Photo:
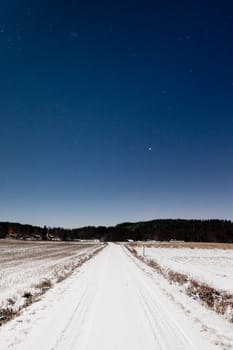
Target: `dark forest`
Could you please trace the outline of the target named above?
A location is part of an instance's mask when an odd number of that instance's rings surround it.
[[[57,227],[51,228],[46,226],[42,227],[16,223],[6,222],[0,222],[0,238],[22,239],[45,240],[54,240],[58,239],[63,241],[82,240],[90,240],[97,239],[103,241],[123,241],[132,240],[136,241],[145,240],[151,240],[164,241],[175,240],[199,242],[220,242],[233,243],[233,222],[229,220],[220,220],[216,219],[206,220],[163,219],[157,219],[155,220],[132,223],[131,222],[123,223],[112,227],[98,226],[100,227],[90,226],[80,228],[68,229]]]

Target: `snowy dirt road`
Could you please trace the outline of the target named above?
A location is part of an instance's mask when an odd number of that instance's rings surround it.
[[[109,244],[106,248],[82,267],[79,273],[71,277],[47,293],[43,300],[30,306],[20,318],[12,321],[0,330],[0,350],[10,349],[17,350],[103,350],[209,350],[219,349],[205,335],[198,331],[194,324],[183,311],[162,292],[154,279],[150,278],[135,262],[128,252],[121,246],[114,244]]]

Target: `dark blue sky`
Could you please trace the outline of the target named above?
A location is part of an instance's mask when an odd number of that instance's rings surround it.
[[[233,218],[233,1],[64,1],[43,1],[9,0],[0,2],[0,156],[1,161],[0,184],[0,219],[34,224],[71,227],[86,225],[113,224],[123,221],[165,217],[206,218]]]

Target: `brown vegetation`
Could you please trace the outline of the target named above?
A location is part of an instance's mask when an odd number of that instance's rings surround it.
[[[22,310],[30,305],[34,302],[39,300],[41,296],[47,292],[55,284],[50,279],[46,278],[40,281],[40,282],[33,286],[36,292],[26,291],[21,295],[25,300],[23,304],[16,311],[14,307],[16,301],[10,297],[7,301],[9,305],[0,309],[0,326],[19,315]],[[58,283],[62,281],[72,274],[76,269],[80,267],[86,262],[92,258],[100,252],[106,245],[101,245],[100,247],[96,246],[96,248],[92,253],[88,254],[84,254],[80,255],[79,261],[73,264],[71,269],[64,267],[62,271],[57,271],[56,279],[55,283]],[[94,246],[93,244],[89,246]],[[22,247],[22,243],[20,246]]]
[[[7,308],[0,309],[0,326],[2,326],[2,325],[16,316],[17,316],[18,312],[14,311],[13,310],[13,309],[9,307]]]
[[[156,242],[144,242],[139,244],[138,242],[130,243],[131,246],[144,246],[150,248],[181,248],[202,249],[225,249],[223,250],[229,249],[233,249],[233,243],[220,243],[210,242],[212,243],[206,242],[184,242],[176,241],[162,242],[158,242],[154,241]]]
[[[153,260],[147,259],[139,254],[132,246],[126,245],[126,247],[134,256],[153,268],[154,269],[171,283],[173,283],[184,286],[183,291],[189,296],[196,300],[200,300],[202,304],[221,315],[222,315],[229,321],[233,323],[233,295],[229,293],[223,291],[219,291],[212,287],[204,283],[197,281],[185,274],[174,271],[168,268],[165,268]]]

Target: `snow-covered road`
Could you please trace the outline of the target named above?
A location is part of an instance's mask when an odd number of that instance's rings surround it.
[[[29,350],[69,350],[73,349],[82,350],[189,350],[204,350],[219,349],[210,342],[205,335],[198,331],[193,322],[183,311],[162,292],[155,280],[146,274],[135,262],[128,252],[119,245],[109,244],[105,249],[83,266],[79,272],[48,292],[44,299],[30,306],[21,317],[4,326],[0,333],[0,349]]]

